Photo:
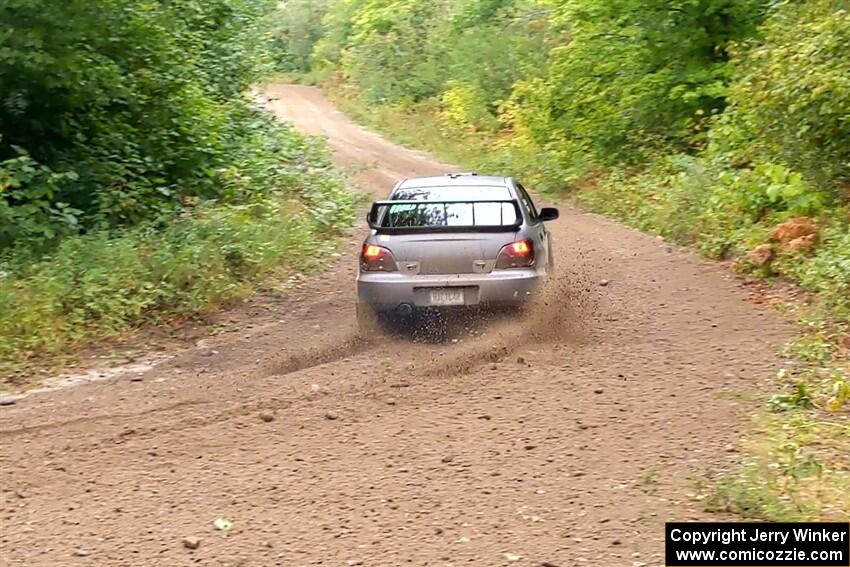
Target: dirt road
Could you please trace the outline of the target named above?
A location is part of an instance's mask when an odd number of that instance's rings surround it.
[[[0,410],[0,565],[180,566],[185,565],[301,566],[502,565],[615,566],[662,565],[663,520],[703,518],[697,480],[737,462],[736,443],[746,427],[747,404],[738,393],[760,389],[782,364],[771,355],[791,331],[773,312],[746,301],[746,292],[723,269],[599,217],[567,209],[553,226],[559,274],[555,292],[521,322],[501,320],[450,327],[439,338],[381,337],[367,341],[355,339],[353,276],[362,226],[324,272],[309,278],[277,309],[257,307],[215,337],[137,377],[122,376],[69,389],[32,395]],[[279,86],[271,88],[273,109],[305,131],[328,136],[339,166],[359,168],[355,178],[362,190],[383,196],[398,178],[446,171],[430,158],[397,147],[347,121],[312,88]],[[217,530],[212,523],[219,517],[233,522],[231,530]]]

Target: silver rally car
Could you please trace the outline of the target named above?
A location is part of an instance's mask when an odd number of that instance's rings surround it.
[[[376,315],[411,315],[419,308],[444,308],[466,306],[522,306],[552,270],[551,236],[544,223],[559,218],[558,210],[553,208],[537,209],[523,186],[512,178],[479,176],[473,173],[451,173],[446,176],[408,179],[398,183],[386,200],[375,202],[367,216],[371,232],[362,246],[357,280],[358,298],[358,316],[362,325],[374,322]]]

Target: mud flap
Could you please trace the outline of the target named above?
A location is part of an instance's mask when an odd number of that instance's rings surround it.
[[[356,303],[356,313],[358,328],[358,332],[361,337],[367,338],[380,331],[380,315],[370,305],[361,303]]]

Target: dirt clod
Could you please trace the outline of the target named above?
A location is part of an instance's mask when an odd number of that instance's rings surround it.
[[[774,259],[775,255],[773,248],[770,244],[763,244],[758,246],[747,254],[748,259],[756,266],[762,267],[768,265]]]
[[[273,413],[269,412],[260,412],[259,415],[260,420],[267,423],[270,422],[274,421],[275,417]]]
[[[816,234],[810,234],[808,235],[790,240],[786,246],[788,250],[797,253],[808,253],[813,249],[816,243]]]
[[[195,550],[199,548],[201,543],[201,539],[193,536],[189,536],[182,540],[182,545],[186,548],[191,550]]]
[[[788,246],[790,242],[803,237],[809,237],[816,238],[819,232],[819,229],[813,220],[807,217],[796,217],[775,226],[770,235],[771,240],[779,242],[783,246]]]

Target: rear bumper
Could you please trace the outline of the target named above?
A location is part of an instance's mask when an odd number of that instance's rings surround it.
[[[367,304],[380,311],[391,311],[404,304],[420,307],[434,307],[430,300],[430,290],[436,288],[463,288],[464,306],[489,305],[522,305],[530,299],[542,280],[542,275],[533,269],[496,270],[487,274],[432,275],[407,275],[397,272],[387,273],[381,272],[369,273],[361,272],[357,278],[358,303]]]

